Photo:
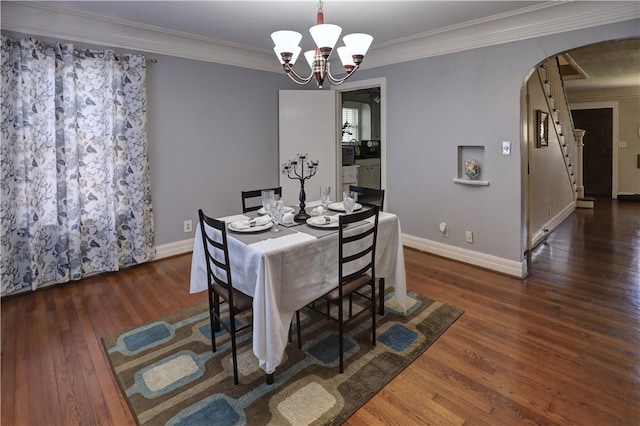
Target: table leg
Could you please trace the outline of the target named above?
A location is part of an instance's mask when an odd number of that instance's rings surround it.
[[[267,373],[266,376],[266,384],[268,385],[272,385],[274,382],[274,373]]]

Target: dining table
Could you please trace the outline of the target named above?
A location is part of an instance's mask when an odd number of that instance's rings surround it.
[[[294,313],[338,286],[338,226],[316,227],[304,222],[300,224],[279,225],[276,233],[274,225],[264,230],[236,232],[228,230],[227,235],[233,287],[253,297],[253,324],[252,347],[262,369],[271,377],[282,360],[289,337],[290,326]],[[394,287],[386,297],[394,300],[403,309],[407,305],[405,266],[399,217],[393,213],[380,211],[379,215],[378,232],[375,261],[376,278],[384,278],[386,284]],[[196,227],[193,249],[190,282],[190,294],[207,290],[207,269],[199,222]],[[228,227],[240,220],[249,220],[256,217],[257,211],[217,218],[226,222]],[[207,232],[215,232],[212,228],[207,227]],[[309,203],[307,207],[312,208],[315,203]],[[345,214],[334,212],[326,214]]]

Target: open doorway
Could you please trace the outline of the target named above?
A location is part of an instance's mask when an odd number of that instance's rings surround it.
[[[618,148],[617,144],[618,134],[618,103],[614,101],[604,101],[606,102],[574,103],[570,105],[575,128],[586,130],[583,140],[584,147],[583,152],[583,181],[585,194],[591,196],[604,196],[614,198],[618,191]]]
[[[579,173],[585,192],[591,195],[604,195],[616,199],[616,194],[640,190],[639,181],[626,176],[637,176],[635,162],[629,161],[640,154],[640,145],[634,146],[620,141],[637,140],[637,125],[638,99],[640,95],[640,82],[637,77],[640,70],[640,58],[637,54],[640,44],[640,38],[606,41],[569,50],[555,55],[562,75],[562,90],[556,94],[559,99],[566,98],[572,115],[564,121],[558,136],[567,137],[567,149],[578,145],[572,138],[574,129],[586,130],[583,152],[566,152],[565,156],[571,165],[580,164]],[[574,211],[575,205],[568,205],[554,218],[553,204],[555,200],[552,189],[558,188],[555,182],[547,180],[551,173],[539,173],[536,177],[530,174],[532,157],[545,151],[551,154],[549,147],[536,149],[535,141],[530,137],[527,103],[527,93],[523,89],[522,116],[523,152],[527,153],[522,163],[523,183],[523,232],[527,269],[531,270],[530,251],[535,245],[550,235],[558,224]],[[540,205],[549,209],[545,217],[536,223],[536,208]],[[589,132],[596,144],[587,148]],[[538,68],[534,68],[525,79],[525,85]],[[549,164],[550,155],[546,155],[543,159],[545,166]],[[574,177],[573,170],[567,169],[570,177]]]
[[[349,183],[364,187],[377,189],[381,189],[381,170],[380,105],[381,99],[379,86],[342,92],[342,140],[343,150],[353,150],[353,156],[343,156],[343,160],[348,157],[353,159],[351,164],[343,164],[343,166],[355,166],[356,172],[350,174],[356,180]]]
[[[349,155],[353,154],[353,160],[342,158],[343,176],[341,184],[343,189],[348,188],[349,184],[373,188],[384,189],[386,185],[386,101],[386,78],[358,81],[342,85],[337,88],[339,94],[338,102],[341,107],[338,119],[341,124],[341,136],[340,143],[345,154]]]
[[[605,196],[610,197],[612,193],[612,142],[613,108],[601,108],[597,109],[572,110],[572,115],[576,128],[585,130],[583,156],[584,189],[586,195],[595,196]]]

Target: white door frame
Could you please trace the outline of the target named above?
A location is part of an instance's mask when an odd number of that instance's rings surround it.
[[[380,107],[380,123],[381,167],[381,188],[386,190],[387,184],[387,149],[386,126],[386,77],[378,78],[355,81],[343,84],[339,86],[332,86],[332,90],[339,91],[342,97],[342,92],[352,91],[374,87],[380,87],[380,94],[381,98]],[[341,107],[336,109],[340,117],[337,122],[340,123],[341,118]]]

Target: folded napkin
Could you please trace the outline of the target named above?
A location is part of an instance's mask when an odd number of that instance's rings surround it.
[[[286,224],[292,224],[294,221],[294,215],[292,212],[288,212],[282,215],[281,223]]]
[[[319,216],[311,217],[309,220],[311,224],[316,225],[326,225],[335,223],[339,222],[339,215],[335,215],[331,216]]]
[[[271,222],[271,218],[268,216],[260,216],[250,220],[242,220],[233,222],[233,228],[240,230],[248,229],[252,227],[265,225]]]

